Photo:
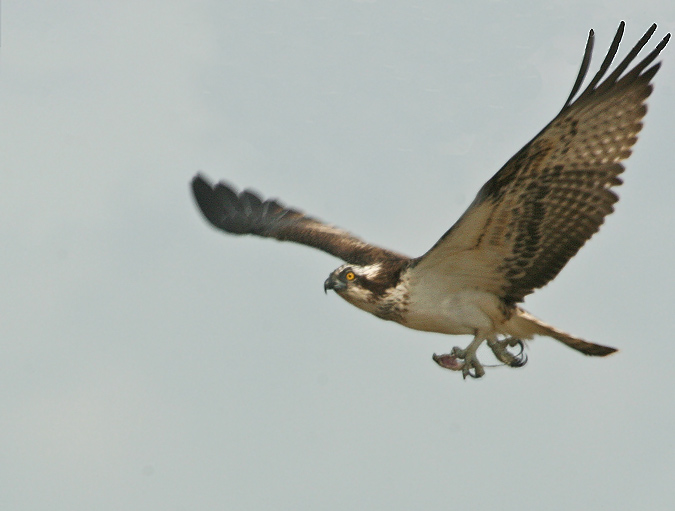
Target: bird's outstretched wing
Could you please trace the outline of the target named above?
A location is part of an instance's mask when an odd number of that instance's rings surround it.
[[[286,207],[274,200],[263,200],[254,192],[246,190],[239,193],[223,182],[213,185],[199,174],[192,179],[192,190],[198,205],[205,217],[215,227],[231,234],[249,234],[302,244],[322,250],[352,264],[365,265],[384,260],[397,259],[407,259],[406,257],[370,244],[366,243],[348,232],[304,215],[302,212]]]
[[[625,168],[619,162],[630,155],[646,111],[645,101],[652,91],[650,81],[659,69],[659,62],[649,67],[669,40],[670,33],[641,61],[625,72],[656,30],[656,25],[652,26],[614,71],[603,80],[617,51],[624,29],[623,21],[599,70],[576,100],[590,62],[595,34],[590,32],[582,64],[571,93],[560,113],[531,141],[506,163],[502,169],[485,184],[465,213],[426,254],[415,260],[412,276],[422,280],[431,279],[453,289],[481,289],[498,295],[508,303],[521,302],[525,296],[553,279],[569,260],[598,229],[618,198],[611,189],[621,184],[619,176]]]

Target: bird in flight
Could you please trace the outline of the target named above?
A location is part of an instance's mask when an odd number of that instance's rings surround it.
[[[223,182],[213,185],[199,173],[192,181],[193,196],[206,219],[216,228],[232,234],[251,234],[315,247],[345,261],[324,281],[324,291],[332,290],[349,303],[376,316],[416,330],[474,337],[465,349],[455,347],[447,354],[432,356],[440,366],[478,379],[486,371],[475,353],[485,341],[498,360],[509,367],[525,365],[524,342],[535,335],[548,336],[588,356],[607,356],[617,349],[584,341],[541,321],[519,306],[526,296],[550,282],[602,224],[618,199],[612,188],[621,184],[622,161],[630,156],[647,109],[645,103],[652,90],[651,82],[661,63],[652,64],[671,38],[668,33],[648,55],[631,67],[635,58],[657,29],[654,24],[608,76],[626,25],[622,22],[597,73],[579,94],[589,67],[594,41],[594,31],[590,31],[578,76],[560,113],[538,134],[520,150],[483,186],[462,216],[423,256],[413,258],[367,243],[348,232],[248,190],[240,192]]]

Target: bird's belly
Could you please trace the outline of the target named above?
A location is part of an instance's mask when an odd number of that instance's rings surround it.
[[[462,291],[462,292],[437,296],[432,295],[411,297],[407,313],[404,318],[403,325],[413,329],[455,335],[469,334],[474,335],[478,332],[488,334],[495,331],[495,324],[500,323],[505,319],[498,298],[492,294],[474,291]]]

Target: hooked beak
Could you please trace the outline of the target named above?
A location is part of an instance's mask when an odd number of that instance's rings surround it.
[[[346,284],[336,278],[336,277],[332,275],[324,281],[324,290],[326,294],[329,289],[335,290],[336,292],[342,290],[346,288]]]

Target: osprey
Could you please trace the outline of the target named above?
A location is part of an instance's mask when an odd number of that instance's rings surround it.
[[[527,295],[551,281],[601,225],[618,199],[612,188],[621,184],[622,160],[629,158],[646,111],[645,101],[652,91],[651,81],[661,65],[652,63],[669,41],[670,33],[642,61],[627,69],[657,29],[655,23],[614,70],[605,78],[618,49],[626,25],[622,21],[599,71],[577,97],[589,67],[595,35],[590,31],[578,76],[560,113],[536,136],[518,152],[483,186],[461,218],[423,255],[414,259],[365,242],[346,231],[320,221],[273,200],[264,200],[248,189],[240,193],[224,182],[214,185],[198,173],[192,181],[193,194],[205,218],[215,227],[231,234],[249,234],[304,244],[324,251],[347,262],[332,272],[324,284],[324,291],[333,290],[346,301],[376,316],[418,330],[456,335],[471,334],[474,340],[464,349],[455,346],[449,354],[432,356],[439,365],[475,378],[484,376],[484,368],[475,354],[479,347],[485,341],[499,361],[511,367],[523,366],[527,359],[523,351],[523,341],[538,335],[549,336],[588,356],[607,356],[617,349],[584,341],[537,319],[518,305]]]

